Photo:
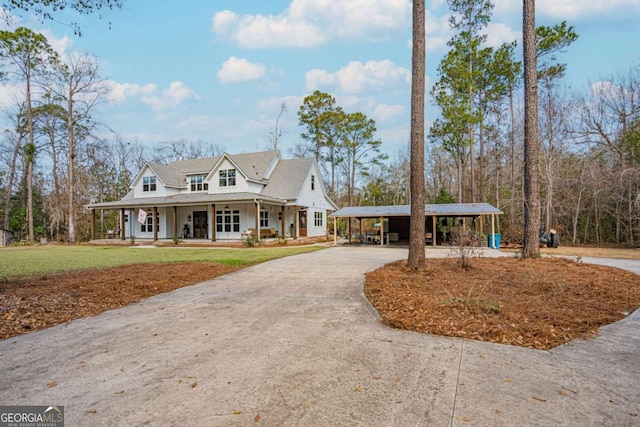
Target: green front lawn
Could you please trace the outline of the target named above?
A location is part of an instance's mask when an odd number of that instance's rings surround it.
[[[147,263],[196,262],[213,262],[231,265],[247,266],[282,257],[318,250],[321,247],[313,246],[273,248],[230,249],[208,248],[179,248],[165,247],[153,248],[110,246],[43,246],[39,247],[9,247],[0,249],[0,279],[19,276],[32,275],[42,275],[73,270],[116,267],[121,265]]]

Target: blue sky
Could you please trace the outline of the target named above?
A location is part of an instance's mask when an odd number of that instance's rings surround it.
[[[58,51],[80,50],[97,56],[102,64],[102,73],[113,88],[108,102],[101,106],[100,119],[118,134],[149,146],[178,138],[199,139],[223,146],[228,152],[239,153],[264,149],[283,101],[288,109],[283,118],[284,133],[280,148],[284,153],[299,140],[300,130],[296,113],[304,97],[317,89],[333,94],[346,112],[360,111],[375,119],[385,152],[393,153],[408,143],[409,130],[411,7],[409,0],[281,0],[207,1],[125,0],[125,9],[103,13],[101,21],[96,16],[56,15],[61,22],[79,22],[83,32],[82,38],[75,36],[69,27],[55,22],[25,21],[24,25],[45,33]],[[574,90],[585,90],[589,84],[626,70],[640,59],[640,0],[537,0],[537,25],[553,25],[567,19],[581,37],[559,59],[568,64],[567,82]],[[451,36],[447,20],[449,12],[445,0],[427,1],[427,84],[437,80],[436,69]],[[487,30],[489,44],[496,46],[503,42],[521,38],[521,0],[496,0],[492,22]],[[0,107],[9,103],[11,88],[6,85],[0,87]],[[431,105],[426,109],[428,123],[438,112]]]

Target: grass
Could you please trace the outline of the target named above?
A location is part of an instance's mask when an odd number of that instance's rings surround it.
[[[155,248],[145,248],[113,246],[42,246],[40,247],[10,247],[0,249],[0,279],[22,276],[39,275],[94,268],[102,269],[124,265],[147,263],[196,262],[213,262],[236,266],[248,266],[274,259],[307,252],[318,250],[317,246],[240,249],[184,248],[173,248],[169,247]]]

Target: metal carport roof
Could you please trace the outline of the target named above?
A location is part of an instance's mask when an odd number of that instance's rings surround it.
[[[456,203],[452,204],[429,204],[425,205],[425,216],[472,216],[502,214],[501,210],[487,203]],[[407,217],[411,215],[411,210],[410,205],[394,205],[390,206],[356,206],[343,208],[331,214],[330,217],[341,218],[369,218],[392,217]]]

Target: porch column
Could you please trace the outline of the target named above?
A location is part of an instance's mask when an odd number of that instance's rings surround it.
[[[178,237],[178,233],[177,216],[177,206],[174,206],[173,209],[173,238],[177,240],[173,240],[176,241],[177,241]]]
[[[437,236],[436,229],[437,217],[434,215],[432,218],[433,223],[432,221],[433,226],[432,231],[432,246],[435,248],[437,245]]]
[[[383,246],[384,244],[384,217],[381,216],[380,219],[380,245]]]
[[[214,242],[216,241],[216,209],[215,204],[211,204],[211,216],[210,214],[211,220],[211,226],[212,232],[211,237],[212,235],[211,241]]]
[[[281,208],[281,235],[282,239],[285,239],[285,208],[284,204]]]
[[[153,232],[154,230],[153,238],[154,242],[158,240],[158,239],[159,219],[157,206],[153,208]]]
[[[334,232],[334,246],[337,246],[337,217],[334,216],[333,218]]]
[[[255,205],[255,237],[256,241],[260,241],[260,223],[259,219],[260,209],[260,204],[256,200]]]
[[[91,240],[94,240],[96,235],[96,213],[95,209],[92,209],[91,228]]]
[[[297,238],[298,230],[297,232],[298,227],[298,223],[297,206],[293,206],[293,226],[292,235],[293,239],[297,239]]]
[[[125,239],[125,209],[123,208],[121,208],[120,223],[121,225],[120,230],[121,236],[121,240],[124,241]]]

